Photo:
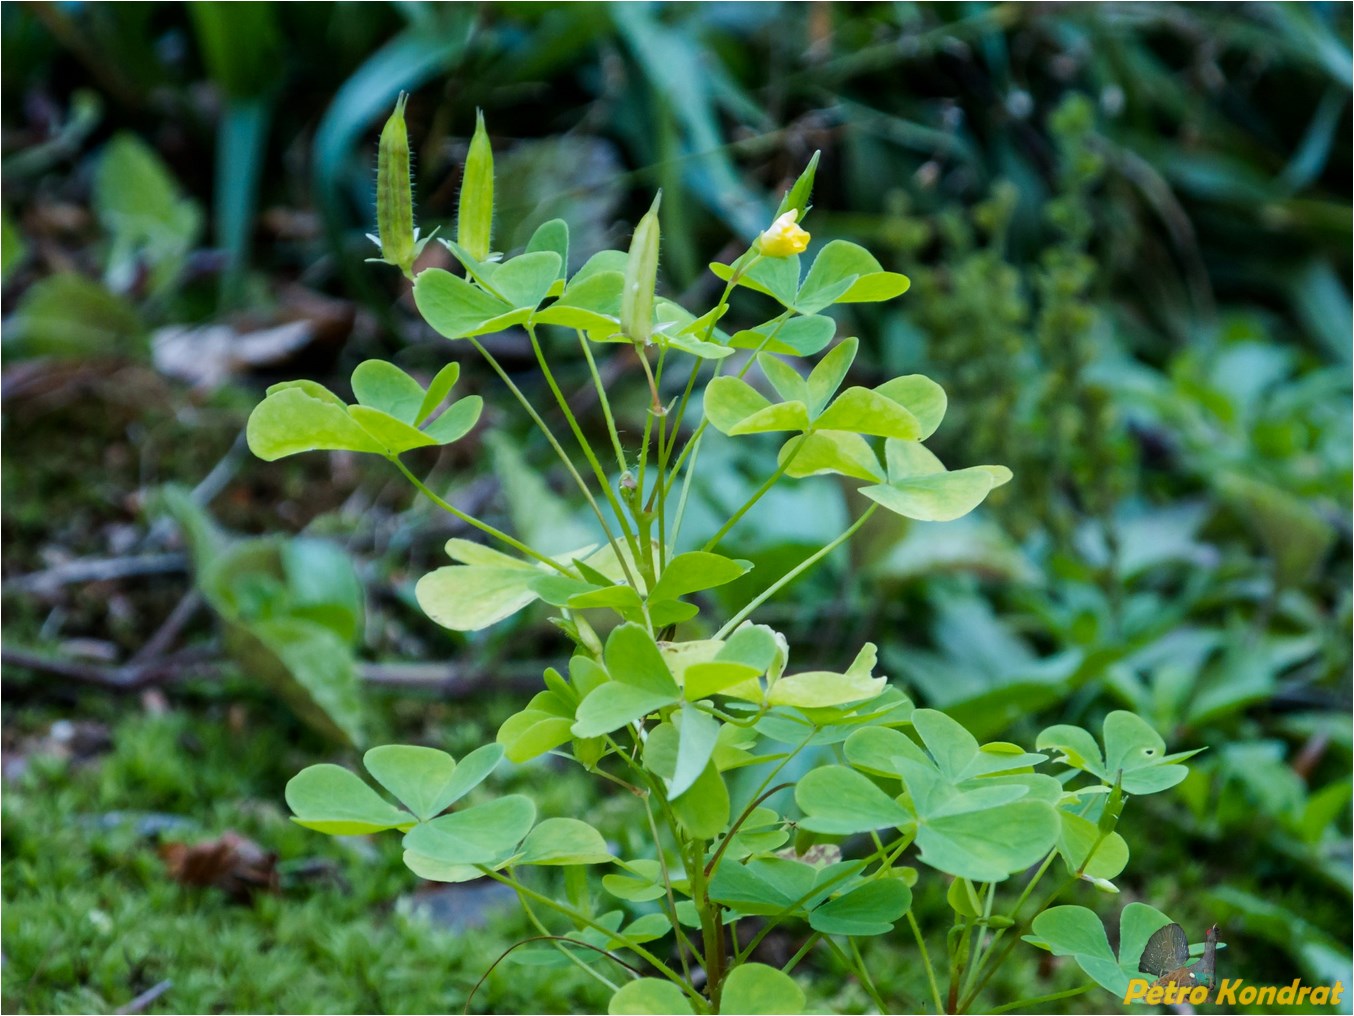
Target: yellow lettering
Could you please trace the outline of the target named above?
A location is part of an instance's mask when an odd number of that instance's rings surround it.
[[[1312,990],[1310,986],[1303,986],[1299,988],[1294,1004],[1298,1005],[1302,1004]]]
[[[1143,998],[1151,982],[1144,979],[1136,978],[1129,981],[1128,988],[1124,998],[1124,1004],[1131,1004]]]
[[[1200,1005],[1207,1002],[1209,990],[1207,986],[1202,984],[1196,986],[1190,990],[1187,1000],[1194,1005]]]
[[[1258,1004],[1275,1004],[1277,1000],[1277,994],[1279,989],[1272,984],[1267,986],[1263,986],[1258,989],[1256,1000]]]
[[[1153,984],[1147,991],[1144,997],[1146,1003],[1152,1005],[1161,1005],[1165,994],[1165,987]]]
[[[1321,985],[1312,989],[1310,999],[1312,1005],[1324,1005],[1329,1004],[1330,1000],[1331,989],[1329,986]]]
[[[1248,985],[1238,991],[1238,996],[1241,1003],[1245,1005],[1250,1005],[1255,1002],[1257,994],[1257,990],[1254,986]]]
[[[1300,979],[1295,979],[1292,983],[1277,990],[1276,1001],[1278,1004],[1286,1006],[1294,1004],[1294,1001],[1301,983]]]
[[[1237,1005],[1236,995],[1241,979],[1234,979],[1222,978],[1219,983],[1217,993],[1213,1004],[1220,1005]]]
[[[1343,982],[1337,981],[1331,991],[1330,1004],[1334,1005],[1338,1005],[1344,988]]]

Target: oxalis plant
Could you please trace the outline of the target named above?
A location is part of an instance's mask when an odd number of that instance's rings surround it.
[[[354,771],[328,763],[307,768],[287,784],[286,799],[300,825],[335,836],[398,832],[407,866],[420,878],[451,883],[487,877],[514,889],[552,959],[577,965],[612,989],[611,1013],[795,1013],[806,1000],[791,973],[813,950],[826,950],[851,971],[881,1012],[915,1004],[881,995],[858,947],[865,936],[905,935],[936,1012],[967,1012],[1021,940],[1075,959],[1095,982],[1122,994],[1150,935],[1170,919],[1141,903],[1125,908],[1118,956],[1091,910],[1051,904],[1076,890],[1111,891],[1130,854],[1116,827],[1129,797],[1166,790],[1187,774],[1156,732],[1133,713],[1111,712],[1100,736],[1065,724],[1042,731],[1032,751],[1008,742],[982,743],[942,712],[918,707],[876,671],[876,646],[867,643],[841,671],[795,671],[786,638],[754,617],[760,607],[848,540],[879,510],[937,522],[963,517],[1011,475],[997,464],[949,470],[923,444],[943,420],[947,397],[936,382],[912,373],[870,388],[846,384],[858,340],[836,340],[831,305],[892,300],[909,286],[859,245],[835,239],[802,264],[811,237],[804,230],[817,155],[783,199],[771,225],[734,261],[709,266],[725,286],[715,306],[697,314],[655,293],[660,247],[659,199],[637,224],[628,252],[605,250],[573,268],[566,222],[545,222],[516,256],[492,252],[494,181],[491,147],[481,119],[467,154],[455,240],[442,240],[464,272],[413,268],[423,245],[413,221],[403,96],[380,137],[378,185],[379,258],[412,279],[416,308],[435,331],[482,358],[548,442],[597,521],[596,544],[549,555],[441,498],[401,462],[403,452],[463,439],[481,417],[480,397],[452,398],[461,367],[452,361],[425,386],[391,363],[369,359],[352,373],[353,404],[305,379],[272,386],[247,424],[250,448],[268,461],[312,449],[366,452],[386,458],[426,497],[486,538],[449,540],[450,561],[417,582],[417,601],[432,620],[455,631],[478,631],[542,600],[573,645],[571,658],[544,672],[542,691],[500,727],[496,740],[458,759],[428,746],[372,747],[362,762],[390,800]],[[722,541],[775,484],[827,475],[853,481],[871,505],[840,534],[726,618],[704,618],[696,595],[745,575],[751,565],[719,552]],[[540,815],[531,796],[477,791],[503,762],[524,763],[548,754],[577,765],[626,797],[647,845],[635,856],[618,856],[599,830],[575,815]],[[692,537],[682,523],[702,444],[715,432],[735,440],[781,435],[777,461],[764,483],[716,531]],[[564,395],[540,333],[559,329],[594,383],[607,440],[595,448]],[[648,395],[638,448],[626,441],[597,361],[604,351],[636,361]],[[536,406],[478,339],[514,327],[525,331],[555,406]],[[722,328],[741,289],[771,297],[781,311],[750,328]],[[766,935],[791,924],[804,944],[782,968],[752,960]],[[922,929],[912,907],[918,891],[943,896],[954,916],[950,928]],[[554,881],[530,871],[539,867],[563,869]]]

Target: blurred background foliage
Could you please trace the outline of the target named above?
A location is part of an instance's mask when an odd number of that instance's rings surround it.
[[[555,215],[574,225],[574,260],[623,243],[657,187],[664,188],[662,291],[694,305],[717,294],[704,262],[741,251],[815,149],[823,152],[809,225],[816,243],[850,237],[914,280],[903,299],[844,312],[838,334],[861,336],[860,384],[909,370],[929,373],[950,392],[942,459],[1008,463],[1017,479],[981,512],[956,524],[878,525],[762,617],[788,633],[800,663],[838,663],[867,636],[881,643],[886,670],[920,702],[948,710],[982,737],[1026,738],[1051,721],[1094,725],[1113,707],[1139,710],[1175,745],[1210,744],[1181,790],[1139,808],[1127,832],[1135,857],[1107,914],[1140,897],[1201,929],[1222,924],[1225,974],[1264,983],[1350,978],[1351,22],[1348,4],[529,4],[33,3],[3,5],[3,115],[4,1004],[7,1011],[111,1011],[149,989],[148,1011],[446,1011],[527,924],[495,896],[416,889],[387,851],[317,842],[282,819],[281,785],[308,761],[349,758],[334,731],[421,740],[458,751],[484,739],[564,645],[539,611],[467,638],[439,630],[418,613],[410,589],[457,527],[382,474],[341,455],[268,465],[248,458],[238,435],[264,384],[286,377],[344,378],[358,360],[383,355],[426,377],[455,352],[419,322],[398,273],[369,266],[375,135],[400,89],[408,90],[420,224],[449,224],[476,108],[483,109],[498,153],[496,245],[510,251]],[[469,362],[466,375],[510,437],[409,456],[439,491],[532,539],[584,524],[489,377]],[[854,506],[828,481],[778,488],[726,542],[759,567],[720,597],[738,603],[842,528]],[[226,891],[175,884],[154,843],[207,841],[233,828],[280,857],[273,884],[239,908]],[[586,1011],[600,1002],[576,972],[505,965],[475,995],[476,1011]],[[736,507],[771,469],[768,447],[710,443],[692,522]],[[920,978],[907,941],[871,940],[882,989],[906,1008]],[[825,958],[808,971],[811,1005],[859,1012],[866,997]],[[1073,970],[1032,959],[994,988],[1010,999],[1076,985]],[[564,780],[551,793],[623,840],[623,809]],[[491,342],[525,387],[537,384],[524,336],[506,333]],[[227,542],[217,529],[305,536]],[[268,642],[281,629],[308,641],[300,654]],[[1096,1011],[1094,994],[1058,1006]],[[608,383],[636,382],[617,362]]]

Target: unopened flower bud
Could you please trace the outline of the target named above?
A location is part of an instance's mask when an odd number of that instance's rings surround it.
[[[797,225],[799,210],[791,209],[780,215],[760,237],[759,245],[762,255],[770,257],[787,257],[802,253],[807,247],[811,238],[809,233]]]

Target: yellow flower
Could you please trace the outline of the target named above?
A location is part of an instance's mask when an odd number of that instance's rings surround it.
[[[760,237],[760,251],[764,256],[775,257],[786,257],[802,253],[808,246],[811,235],[796,224],[799,214],[797,209],[791,209],[778,217]]]

